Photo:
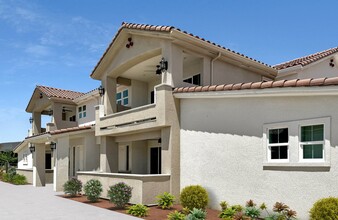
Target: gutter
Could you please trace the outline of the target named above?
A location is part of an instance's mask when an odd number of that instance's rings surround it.
[[[221,57],[221,56],[222,55],[220,51],[217,56],[212,59],[210,63],[210,85],[213,85],[213,80],[214,66],[214,62]]]

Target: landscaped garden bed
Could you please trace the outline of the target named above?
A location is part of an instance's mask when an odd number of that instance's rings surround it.
[[[114,206],[114,204],[110,203],[109,200],[104,199],[100,199],[96,202],[89,202],[85,195],[80,195],[73,197],[71,197],[67,195],[62,195],[61,197],[73,200],[74,201],[80,202],[98,207],[103,208],[121,213],[126,214],[127,209],[129,206],[128,204],[125,209],[120,209]],[[161,208],[157,206],[153,206],[149,207],[148,216],[144,217],[142,217],[142,219],[151,220],[167,220],[167,216],[170,212],[174,212],[175,210],[180,211],[183,209],[181,205],[174,205],[171,209],[167,210],[165,209],[161,209]],[[206,209],[207,213],[207,220],[220,220],[220,218],[218,218],[220,211],[210,209]]]

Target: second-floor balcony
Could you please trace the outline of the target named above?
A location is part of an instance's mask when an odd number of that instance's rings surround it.
[[[96,135],[104,135],[121,134],[136,131],[145,130],[145,131],[157,129],[159,127],[171,126],[170,120],[177,117],[176,113],[177,115],[174,99],[172,95],[172,87],[166,84],[162,84],[155,87],[154,98],[154,103],[141,106],[118,112],[112,113],[113,114],[104,115],[104,105],[100,105],[96,107]]]

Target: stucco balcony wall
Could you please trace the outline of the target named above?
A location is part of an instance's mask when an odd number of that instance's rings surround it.
[[[114,135],[137,131],[144,130],[150,130],[161,127],[170,126],[171,124],[168,118],[176,116],[176,110],[171,106],[175,105],[173,102],[172,91],[172,87],[168,85],[162,84],[155,87],[156,95],[156,100],[155,104],[151,104],[111,114],[106,116],[102,116],[101,114],[103,106],[96,106],[96,123],[95,136]]]
[[[159,174],[155,175],[147,174],[149,175],[133,174],[110,173],[92,172],[77,172],[77,177],[84,184],[91,179],[97,179],[102,183],[103,187],[103,192],[101,197],[108,199],[107,194],[109,187],[119,182],[123,182],[127,184],[133,188],[132,193],[132,197],[129,203],[135,204],[139,203],[149,205],[156,204],[156,196],[161,193],[170,191],[170,174]]]

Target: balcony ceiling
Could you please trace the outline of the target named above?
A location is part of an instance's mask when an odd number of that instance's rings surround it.
[[[126,78],[133,79],[145,82],[149,82],[161,79],[161,75],[156,75],[156,65],[159,65],[160,59],[161,61],[161,56],[159,55],[142,62],[132,67],[123,73],[121,76]]]

